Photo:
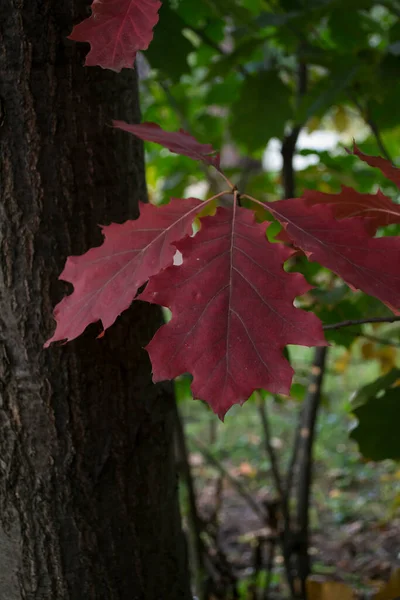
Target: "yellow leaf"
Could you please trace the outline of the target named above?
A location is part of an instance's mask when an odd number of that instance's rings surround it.
[[[334,124],[337,130],[341,133],[342,133],[348,129],[349,125],[349,120],[348,115],[346,109],[342,106],[338,106],[335,114],[333,118]]]
[[[335,369],[337,373],[344,373],[347,369],[348,368],[351,356],[350,352],[346,351],[342,356],[335,361],[334,366]]]
[[[331,185],[330,186],[327,182],[321,181],[320,181],[318,189],[321,191],[325,193],[334,193],[334,190]]]
[[[376,358],[379,360],[381,368],[381,373],[387,373],[392,370],[392,368],[396,367],[397,363],[397,352],[395,348],[389,346],[385,346],[379,350],[376,354]]]
[[[337,498],[341,496],[341,491],[338,489],[334,489],[329,492],[329,496],[332,498]]]
[[[316,131],[319,127],[321,123],[321,118],[314,116],[308,120],[307,125],[308,132],[311,133],[314,131]]]
[[[396,600],[400,595],[400,569],[393,572],[389,581],[375,596],[374,594],[373,600]]]
[[[217,206],[217,200],[215,199],[209,203],[198,213],[197,217],[211,216],[215,215]]]
[[[307,580],[307,594],[308,600],[354,600],[355,596],[352,589],[344,583],[331,581],[321,582],[310,580]]]
[[[217,204],[217,200],[213,200],[203,208],[197,215],[194,220],[194,224],[196,232],[201,228],[201,222],[200,218],[202,217],[209,216],[213,216],[216,212]]]
[[[249,463],[247,462],[242,462],[239,466],[237,470],[238,473],[242,475],[250,477],[254,477],[257,473],[256,469]]]
[[[367,360],[375,357],[376,355],[376,350],[375,345],[371,342],[366,342],[361,346],[361,351],[363,358]]]

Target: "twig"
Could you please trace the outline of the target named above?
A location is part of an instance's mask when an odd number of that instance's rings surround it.
[[[382,138],[378,127],[374,120],[370,118],[367,118],[366,121],[374,135],[375,138],[378,146],[380,150],[386,159],[392,163],[393,163],[392,159],[384,143]]]
[[[334,324],[323,325],[323,330],[336,330],[345,327],[365,324],[372,323],[391,323],[400,321],[400,316],[391,316],[389,317],[372,317],[363,319],[347,320],[342,321]]]
[[[386,159],[392,163],[394,162],[384,143],[378,126],[376,122],[369,116],[367,111],[353,95],[350,95],[351,100],[352,100],[362,116],[366,123],[370,128],[376,140],[379,149]]]
[[[372,335],[362,332],[355,331],[349,330],[344,330],[342,333],[346,335],[350,335],[351,336],[360,338],[364,338],[371,341],[385,346],[400,347],[400,342],[396,342],[392,340],[378,336]],[[353,360],[353,364],[355,364],[354,362]]]
[[[259,391],[255,392],[258,411],[260,416],[263,430],[266,452],[271,464],[271,469],[276,489],[279,497],[279,501],[283,504],[285,503],[285,495],[283,487],[276,454],[271,442],[271,435],[269,421],[264,401],[261,397]]]
[[[247,491],[240,481],[233,477],[217,459],[212,454],[200,440],[192,437],[191,440],[200,451],[209,463],[213,465],[229,482],[246,501],[258,517],[264,522],[266,516],[261,507],[257,504],[253,498]]]

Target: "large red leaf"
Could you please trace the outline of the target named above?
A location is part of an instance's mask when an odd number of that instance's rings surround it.
[[[343,279],[354,289],[360,289],[370,295],[375,296],[396,312],[400,309],[400,241],[398,237],[371,238],[363,220],[357,217],[337,221],[334,216],[332,206],[314,206],[311,210],[301,198],[280,201],[268,205],[268,209],[281,221],[294,244],[303,250],[311,260],[315,260],[333,271]]]
[[[334,215],[337,219],[341,219],[356,216],[366,218],[366,226],[373,235],[378,227],[385,226],[394,223],[400,223],[400,205],[395,204],[392,200],[379,191],[375,194],[362,194],[349,187],[342,186],[342,191],[338,194],[334,194],[324,193],[312,190],[306,190],[302,197],[308,207],[318,204],[328,204],[332,206]]]
[[[140,203],[140,218],[120,224],[112,224],[102,228],[105,238],[102,245],[92,249],[80,256],[70,256],[59,279],[70,282],[74,285],[74,292],[62,300],[55,308],[54,315],[57,322],[57,327],[53,337],[46,342],[46,348],[52,341],[63,340],[71,340],[79,336],[89,324],[101,320],[104,329],[110,327],[121,312],[128,308],[135,296],[139,287],[145,283],[149,277],[172,263],[176,248],[170,244],[191,232],[192,222],[205,203],[195,198],[184,199],[173,199],[170,204],[159,207]]]
[[[163,130],[159,125],[149,122],[131,125],[123,121],[114,120],[113,124],[115,127],[133,134],[143,140],[159,144],[167,148],[172,152],[189,157],[196,160],[200,160],[219,169],[220,167],[220,155],[214,150],[210,144],[204,144],[199,142],[192,136],[181,129],[177,132],[170,132]]]
[[[215,216],[202,219],[202,228],[194,238],[186,238],[175,245],[183,253],[183,264],[178,267],[171,267],[151,278],[140,299],[166,306],[172,310],[172,320],[160,329],[147,347],[153,366],[153,377],[155,381],[171,379],[187,371],[193,375],[192,389],[194,397],[207,401],[221,419],[233,404],[244,402],[256,388],[264,388],[274,392],[289,393],[293,370],[282,354],[285,344],[298,344],[307,346],[326,345],[321,324],[315,315],[294,308],[293,299],[311,289],[301,274],[287,274],[283,269],[283,264],[293,252],[289,248],[267,242],[265,233],[268,223],[259,224],[255,222],[254,213],[243,208],[226,209],[219,207]]]
[[[376,157],[364,154],[363,152],[359,150],[357,146],[354,143],[353,149],[353,153],[359,157],[362,160],[372,167],[379,168],[383,174],[400,188],[400,169],[393,166],[390,161],[381,157]]]
[[[94,0],[91,7],[92,15],[74,27],[69,38],[75,41],[90,42],[91,48],[86,58],[85,66],[99,66],[119,72],[123,67],[132,69],[137,51],[147,49],[153,37],[153,29],[159,19],[158,11],[162,3],[158,0]]]

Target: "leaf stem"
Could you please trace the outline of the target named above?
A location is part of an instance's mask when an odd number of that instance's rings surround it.
[[[253,197],[247,194],[241,194],[241,198],[245,198],[259,205],[267,211],[269,210],[269,209],[265,203],[260,201]]]
[[[228,193],[232,193],[236,191],[237,189],[236,187],[228,178],[223,172],[222,170],[214,166],[214,167],[218,173],[225,181],[228,185],[230,189],[230,192]]]
[[[206,200],[205,199],[204,204],[208,204],[208,203],[225,195],[232,195],[233,192],[232,191],[228,189],[229,190],[224,190],[212,196]]]

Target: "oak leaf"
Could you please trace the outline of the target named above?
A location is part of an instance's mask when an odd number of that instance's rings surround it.
[[[353,147],[353,154],[357,155],[358,157],[372,167],[379,168],[385,177],[392,181],[394,183],[400,188],[400,169],[396,167],[388,160],[381,157],[376,157],[365,154],[354,144]]]
[[[69,38],[75,41],[90,43],[91,48],[86,58],[85,66],[98,66],[118,72],[123,68],[132,68],[134,63],[137,51],[147,49],[153,37],[153,29],[159,20],[158,11],[162,3],[158,0],[94,0],[91,6],[92,15],[74,27]]]
[[[52,342],[60,340],[71,340],[79,336],[89,324],[101,320],[104,330],[111,326],[119,315],[130,306],[138,290],[151,276],[173,263],[173,259],[176,249],[171,243],[192,232],[192,223],[197,213],[204,207],[205,203],[195,198],[184,199],[173,199],[169,204],[158,207],[140,203],[140,215],[138,219],[102,227],[105,240],[102,245],[91,249],[83,255],[68,257],[65,267],[59,278],[74,285],[74,292],[63,299],[56,307],[54,313],[58,325],[54,334],[46,343],[45,348]]]
[[[121,129],[134,135],[145,141],[157,143],[177,154],[183,155],[196,160],[200,160],[220,170],[220,155],[213,148],[210,144],[204,144],[199,142],[192,136],[182,129],[177,132],[168,132],[155,123],[149,122],[138,124],[129,124],[123,121],[113,120],[114,127]]]
[[[219,207],[215,216],[203,218],[201,230],[194,238],[188,237],[174,245],[183,254],[183,264],[178,267],[173,266],[151,278],[140,299],[168,307],[173,312],[171,321],[159,329],[147,348],[152,362],[154,381],[171,379],[187,371],[193,375],[192,390],[194,397],[208,402],[221,419],[234,403],[244,403],[255,389],[264,388],[272,392],[289,394],[293,370],[282,354],[286,344],[298,344],[307,346],[326,345],[321,324],[315,315],[293,307],[295,297],[303,294],[311,288],[300,273],[288,274],[283,269],[283,264],[291,255],[293,251],[280,244],[268,243],[265,233],[268,223],[256,224],[253,212],[239,207],[229,209]]]
[[[338,194],[332,194],[320,192],[313,190],[306,190],[302,197],[307,206],[313,206],[319,204],[332,206],[334,215],[337,219],[341,219],[356,216],[365,218],[365,224],[369,232],[374,235],[378,227],[385,226],[394,223],[400,223],[400,205],[396,204],[379,190],[376,194],[366,194],[360,193],[351,188],[342,185],[342,191]]]
[[[314,206],[311,211],[304,199],[296,198],[273,203],[268,206],[269,210],[280,220],[295,245],[305,252],[309,259],[316,261],[334,272],[346,282],[352,289],[359,289],[379,299],[397,314],[400,308],[400,239],[395,237],[371,238],[364,221],[358,216],[337,221],[334,216],[334,208],[330,206]]]

